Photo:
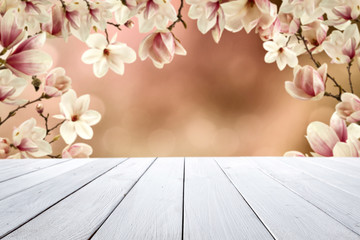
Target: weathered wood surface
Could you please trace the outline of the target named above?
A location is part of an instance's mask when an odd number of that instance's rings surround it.
[[[243,158],[156,158],[45,160],[8,160],[0,161],[0,239],[102,239],[130,240],[143,239],[193,239],[198,240],[265,239],[347,240],[360,239],[360,159],[350,158],[293,158],[271,157]]]

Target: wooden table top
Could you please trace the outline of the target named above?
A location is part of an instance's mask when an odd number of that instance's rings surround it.
[[[140,158],[66,159],[0,160],[0,239],[42,239],[46,240],[91,239],[141,240],[146,239],[166,240],[189,239],[200,240],[255,239],[264,240],[268,239],[301,240],[360,239],[360,159],[352,158],[299,158],[265,157],[247,158],[243,157],[219,158],[213,157],[197,158]]]

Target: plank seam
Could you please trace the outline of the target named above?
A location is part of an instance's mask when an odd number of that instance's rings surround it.
[[[28,172],[15,176],[9,178],[4,180],[1,180],[0,183],[14,179],[28,174],[38,171],[54,166],[56,166],[56,165],[64,163],[69,161],[73,159],[69,159],[61,162],[60,162],[53,164],[55,165],[50,165],[43,168],[33,170],[33,171]]]
[[[91,180],[78,188],[69,194],[65,196],[56,202],[34,216],[30,218],[23,223],[16,227],[10,231],[1,236],[0,237],[1,240],[3,238],[15,231],[29,222],[42,214],[46,211],[60,202],[68,197],[81,189],[92,182],[100,177],[113,169],[124,162],[130,158],[127,158],[117,164],[106,171],[100,174],[96,177]]]
[[[333,219],[341,225],[343,226],[355,234],[360,236],[360,234],[356,232],[350,228],[344,223],[332,216],[328,213],[308,200],[306,199],[301,195],[294,190],[289,187],[288,187],[275,177],[267,173],[259,167],[257,167],[258,170],[266,176],[272,179],[277,182],[284,187],[290,191],[295,194],[302,199],[309,203],[313,206],[321,211],[331,218]]]
[[[318,177],[305,170],[298,167],[293,166],[285,161],[283,160],[279,160],[283,163],[290,167],[300,171],[307,175],[312,177],[320,181],[321,182],[338,189],[342,191],[352,195],[358,198],[360,197],[360,195],[358,195],[352,192],[350,192],[346,190],[341,188],[336,185],[330,183],[324,179],[320,177]]]
[[[139,181],[150,168],[158,158],[157,156],[153,161],[139,177],[129,189],[127,193],[124,194],[124,196],[113,209],[109,214],[103,221],[99,226],[88,239],[88,240],[92,239],[99,230],[104,224],[107,220],[117,208],[121,203],[128,195],[130,192]]]
[[[186,170],[185,166],[186,162],[186,158],[184,156],[183,172],[183,192],[182,196],[183,194],[182,201],[182,230],[181,239],[184,240],[184,233],[185,217],[185,170]]]
[[[245,202],[261,223],[266,229],[272,237],[275,240],[276,240],[275,236],[274,235],[262,220],[258,214],[255,211],[249,203],[241,193],[229,176],[227,175],[225,171],[220,165],[216,159],[214,159],[215,162],[226,177],[230,182],[231,184],[236,190],[240,195]]]

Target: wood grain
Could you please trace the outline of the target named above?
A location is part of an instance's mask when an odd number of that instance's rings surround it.
[[[90,162],[90,159],[78,159],[75,161],[68,161],[61,164],[56,164],[43,169],[26,174],[1,183],[0,184],[0,200],[1,200],[14,194],[24,190],[62,174]]]
[[[14,159],[12,160],[0,160],[0,182],[1,182],[32,172],[51,166],[68,161],[70,160],[68,159]]]
[[[95,232],[120,202],[130,189],[156,158],[133,158],[124,162],[73,194],[49,209],[45,212],[7,236],[3,239],[20,239],[45,240],[49,239],[56,240],[74,240],[89,239],[91,235]]]
[[[65,173],[61,175],[4,199],[0,201],[0,238],[12,231],[63,199],[88,183],[110,169],[121,163],[125,159],[97,159],[80,167]]]
[[[261,172],[254,163],[254,159],[226,158],[228,159],[217,159],[217,161],[259,217],[277,239],[308,240],[339,240],[360,239],[360,236],[353,232],[313,205],[285,187],[270,177]],[[271,161],[271,157],[267,160]]]
[[[158,158],[155,162],[134,187],[91,239],[122,239],[141,240],[145,239],[168,240],[174,240],[181,239],[182,231],[182,204],[183,182],[183,166],[184,162],[183,158]]]
[[[355,232],[360,234],[360,198],[325,183],[309,175],[302,171],[285,164],[279,160],[273,159],[270,161],[266,159],[259,159],[255,161],[262,170],[285,186],[293,191],[309,202],[322,210]]]
[[[238,239],[255,239],[264,240],[273,238],[236,189],[214,160],[206,158],[186,158],[185,167],[185,194],[184,205],[185,209],[184,224],[184,239],[194,239],[198,240],[207,239],[221,239],[225,240]]]

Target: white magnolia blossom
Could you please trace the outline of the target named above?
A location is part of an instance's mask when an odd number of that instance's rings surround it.
[[[87,144],[83,143],[74,143],[76,144],[68,145],[67,147],[63,149],[62,154],[62,158],[89,158],[89,157],[93,152],[93,151],[92,147]]]
[[[151,31],[155,27],[160,30],[165,30],[170,20],[171,22],[175,21],[177,18],[176,10],[170,2],[171,1],[157,0],[147,0],[142,3],[139,7],[139,12],[141,12],[137,15],[139,22],[139,32],[144,33]]]
[[[279,69],[282,70],[284,69],[286,65],[288,65],[293,68],[294,67],[298,65],[298,61],[297,54],[291,48],[290,49],[288,44],[289,38],[281,34],[279,34],[274,37],[273,41],[266,41],[263,45],[264,49],[268,51],[265,56],[265,62],[268,63],[276,62]]]
[[[354,20],[358,18],[360,14],[360,0],[322,0],[320,4],[320,7],[326,12],[327,18],[327,19],[326,23],[335,27],[341,30],[343,30],[348,26],[351,24],[351,20]]]
[[[87,64],[93,64],[93,71],[96,77],[101,78],[107,73],[109,68],[118,74],[123,75],[124,73],[124,63],[133,63],[136,59],[136,54],[134,50],[123,43],[115,42],[117,35],[114,36],[109,43],[104,35],[100,34],[91,34],[86,42],[91,49],[87,50],[82,56],[82,61]]]
[[[10,70],[6,69],[4,70],[0,70],[0,102],[2,102],[8,104],[17,105],[21,105],[27,102],[26,100],[22,99],[17,99],[19,95],[23,92],[28,83],[25,79],[13,76]]]
[[[279,12],[284,13],[290,13],[296,18],[300,19],[302,24],[308,24],[314,21],[320,17],[324,14],[324,10],[320,7],[320,4],[322,0],[284,0],[279,11]]]
[[[22,157],[28,158],[28,153],[34,157],[42,157],[52,153],[52,149],[50,144],[44,139],[46,135],[46,129],[36,126],[36,119],[32,118],[22,123],[19,127],[18,127],[13,130],[13,145],[19,150]]]
[[[58,97],[60,96],[71,88],[71,83],[72,81],[70,77],[66,76],[66,73],[64,68],[58,67],[59,68],[55,68],[48,73],[45,79],[44,93],[48,96],[53,97]]]
[[[101,118],[101,114],[96,111],[92,110],[88,110],[90,102],[90,95],[82,95],[78,99],[74,90],[70,89],[69,91],[62,95],[61,99],[60,106],[61,115],[55,115],[54,118],[65,120],[60,129],[60,133],[62,137],[67,144],[73,143],[76,139],[77,135],[84,139],[91,139],[93,136],[93,131],[91,127],[99,122]]]

